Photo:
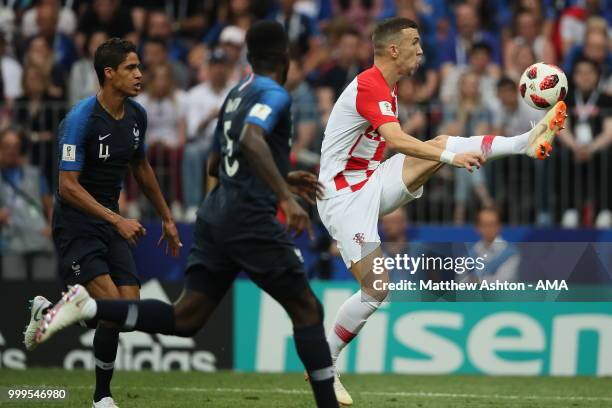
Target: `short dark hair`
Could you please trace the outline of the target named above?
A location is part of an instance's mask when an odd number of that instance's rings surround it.
[[[247,32],[246,36],[247,52],[247,59],[251,64],[254,71],[263,72],[267,72],[274,71],[278,65],[287,61],[289,43],[286,31],[281,24],[275,21],[261,21],[252,25]]]
[[[500,89],[504,87],[511,87],[516,89],[517,85],[514,80],[507,76],[502,76],[497,83],[497,89]]]
[[[601,69],[600,64],[599,64],[593,60],[583,56],[580,56],[574,63],[573,69],[572,71],[572,75],[575,73],[576,69],[579,64],[586,64],[591,66],[596,72],[599,77],[601,74]]]
[[[129,53],[136,53],[136,49],[133,43],[129,41],[120,38],[114,37],[101,44],[97,49],[94,56],[94,68],[101,86],[103,85],[105,80],[104,70],[107,66],[115,70],[124,61]]]
[[[482,51],[487,53],[489,57],[491,56],[493,52],[492,47],[488,44],[484,42],[475,42],[470,49],[469,54],[470,56],[476,53],[477,52]]]
[[[144,41],[145,45],[148,44],[155,44],[160,46],[167,50],[167,44],[165,40],[159,37],[149,37]]]
[[[484,213],[491,213],[495,215],[499,223],[503,222],[502,221],[502,215],[501,211],[498,206],[494,205],[490,205],[488,206],[484,206],[479,209],[476,214],[475,221],[476,224],[479,224],[480,222],[481,215]]]
[[[389,41],[394,40],[399,33],[404,29],[413,28],[418,30],[418,24],[412,20],[400,17],[395,17],[386,19],[377,24],[373,32],[372,39],[374,46],[375,53],[378,54],[388,45]]]

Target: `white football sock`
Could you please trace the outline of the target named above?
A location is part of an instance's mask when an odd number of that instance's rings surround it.
[[[354,294],[344,302],[338,311],[334,325],[329,332],[327,337],[334,365],[341,351],[359,332],[367,320],[380,306],[382,302],[375,299],[360,290]]]
[[[512,155],[524,154],[526,150],[531,130],[523,134],[511,137],[491,135],[466,137],[454,136],[449,136],[447,140],[446,149],[454,153],[480,152],[489,160],[505,156]]]

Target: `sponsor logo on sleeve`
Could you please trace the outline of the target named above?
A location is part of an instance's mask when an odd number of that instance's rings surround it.
[[[254,105],[249,114],[249,116],[252,116],[264,121],[267,119],[272,112],[272,108],[269,106],[265,104],[258,103]]]
[[[63,161],[74,162],[76,161],[76,145],[68,144],[64,144],[63,146],[62,159]]]

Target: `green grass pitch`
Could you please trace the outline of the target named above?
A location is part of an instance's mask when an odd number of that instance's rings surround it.
[[[452,407],[456,408],[497,407],[552,407],[612,407],[612,378],[573,378],[515,377],[371,375],[346,375],[341,378],[354,399],[354,407],[400,408],[411,407]],[[113,392],[116,401],[121,408],[194,407],[251,407],[256,408],[293,407],[297,408],[314,406],[310,390],[300,373],[284,374],[260,374],[227,372],[209,373],[183,372],[157,373],[148,372],[116,372],[113,382]],[[90,407],[94,373],[85,371],[67,371],[59,369],[29,369],[22,371],[0,369],[0,389],[5,395],[0,398],[0,407]],[[6,402],[6,389],[25,385],[34,388],[48,387],[68,389],[69,398],[61,402]]]

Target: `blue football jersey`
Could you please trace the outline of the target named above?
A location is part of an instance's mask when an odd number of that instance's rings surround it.
[[[145,135],[147,124],[146,112],[138,103],[130,99],[126,99],[124,118],[115,120],[99,103],[96,97],[92,96],[81,101],[73,107],[59,127],[59,171],[80,171],[79,184],[101,204],[114,211],[118,211],[118,198],[130,161],[145,157]],[[58,192],[57,209],[62,215],[77,214],[84,215],[61,199]],[[103,220],[94,220],[87,215],[87,219],[98,222]]]
[[[223,104],[218,120],[214,138],[213,148],[220,153],[219,186],[207,198],[201,208],[200,214],[208,222],[219,225],[224,223],[237,221],[242,223],[255,224],[275,216],[278,200],[272,189],[257,175],[241,151],[239,142],[242,131],[246,124],[256,124],[264,130],[266,139],[276,165],[283,176],[289,171],[290,165],[289,157],[292,138],[291,97],[283,87],[269,77],[251,74],[231,90]]]

